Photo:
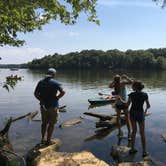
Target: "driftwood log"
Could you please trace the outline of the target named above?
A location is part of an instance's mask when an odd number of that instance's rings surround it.
[[[86,112],[83,114],[90,116],[98,118],[102,121],[111,120],[113,117],[113,115],[99,114],[90,112]]]
[[[23,165],[25,165],[25,163],[24,159],[15,153],[9,140],[8,135],[8,134],[10,127],[12,124],[14,122],[24,118],[28,118],[28,120],[30,120],[34,118],[38,113],[38,111],[34,111],[36,112],[31,112],[27,114],[13,119],[11,118],[8,120],[5,126],[0,132],[0,165],[6,166],[9,165],[10,161],[11,161],[11,157],[16,156],[18,159],[18,157],[21,158]]]
[[[82,122],[82,119],[80,118],[76,119],[72,119],[68,121],[64,122],[58,126],[60,127],[60,128],[72,126],[78,124]]]
[[[99,118],[100,121],[98,122],[96,122],[96,128],[104,127],[108,128],[112,128],[116,129],[117,127],[117,117],[115,113],[115,115],[111,115],[99,114],[90,112],[86,112],[83,114],[94,117]],[[120,118],[121,122],[121,125],[124,125],[126,122],[124,114],[121,114]],[[148,112],[147,111],[146,116],[148,116],[152,113]]]

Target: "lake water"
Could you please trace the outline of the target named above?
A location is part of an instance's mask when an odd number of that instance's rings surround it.
[[[58,71],[56,77],[63,85],[66,92],[66,94],[60,101],[60,105],[67,105],[67,113],[61,113],[57,124],[55,128],[53,136],[61,139],[63,144],[59,150],[62,151],[72,152],[86,150],[91,152],[99,158],[110,164],[113,160],[110,154],[112,145],[116,145],[118,143],[117,130],[105,134],[105,136],[95,137],[96,132],[95,124],[98,120],[95,118],[83,115],[84,112],[92,112],[108,114],[115,112],[111,105],[104,106],[91,109],[88,109],[89,105],[88,98],[98,97],[98,92],[108,93],[111,91],[107,86],[117,72],[105,71],[99,71],[95,70],[93,71]],[[165,155],[166,153],[166,143],[161,138],[161,134],[165,132],[166,134],[166,101],[165,103],[166,95],[166,72],[159,72],[142,71],[138,72],[124,72],[132,77],[143,81],[146,87],[144,91],[148,92],[151,105],[150,111],[152,114],[146,118],[146,130],[148,151],[155,160],[159,161],[165,165],[166,161]],[[6,76],[13,74],[17,74],[20,76],[24,76],[24,80],[17,83],[16,88],[8,93],[5,89],[1,88],[0,105],[0,128],[4,127],[4,122],[6,118],[20,116],[32,111],[39,110],[39,106],[38,101],[33,97],[34,88],[39,80],[44,77],[44,72],[40,71],[33,71],[25,69],[21,69],[17,71],[11,71],[8,69],[0,69],[1,79],[0,77],[0,82],[4,81]],[[10,139],[15,151],[23,155],[37,143],[40,141],[40,122],[29,122],[24,119],[14,123],[10,130]],[[59,125],[63,122],[74,118],[78,118],[82,116],[86,118],[81,123],[74,126],[63,128],[59,128]],[[136,141],[136,146],[139,151],[134,160],[141,160],[141,146],[139,134],[137,134]],[[127,144],[127,139],[122,139],[121,144],[123,145]],[[123,127],[124,135],[127,135],[126,126]],[[40,119],[40,114],[36,117]],[[131,91],[129,86],[129,91]]]

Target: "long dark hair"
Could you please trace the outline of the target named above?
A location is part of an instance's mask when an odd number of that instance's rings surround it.
[[[114,87],[115,93],[117,96],[120,92],[120,83],[121,77],[118,75],[117,74],[114,78]]]

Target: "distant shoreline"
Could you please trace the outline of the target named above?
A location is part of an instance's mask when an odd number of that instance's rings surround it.
[[[35,69],[40,70],[44,70],[49,68],[52,67],[56,68],[58,70],[93,70],[97,69],[102,70],[113,70],[111,71],[118,70],[166,70],[166,48],[161,48],[159,49],[135,50],[133,50],[121,51],[116,49],[112,50],[105,51],[99,50],[84,50],[80,52],[73,52],[63,55],[55,53],[56,54],[51,55],[47,55],[40,59],[35,59],[30,62],[22,64],[0,64],[0,68],[27,68],[33,70]]]
[[[21,69],[28,68],[27,64],[0,64],[0,68],[3,69],[9,69],[14,68]]]

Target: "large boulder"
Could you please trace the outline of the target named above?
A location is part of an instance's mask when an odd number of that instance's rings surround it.
[[[92,153],[85,151],[72,153],[62,152],[57,152],[58,147],[62,144],[61,143],[60,140],[56,139],[53,140],[53,142],[55,143],[47,147],[45,147],[38,145],[30,151],[29,152],[27,156],[27,165],[30,166],[109,166],[105,162],[95,157]]]

